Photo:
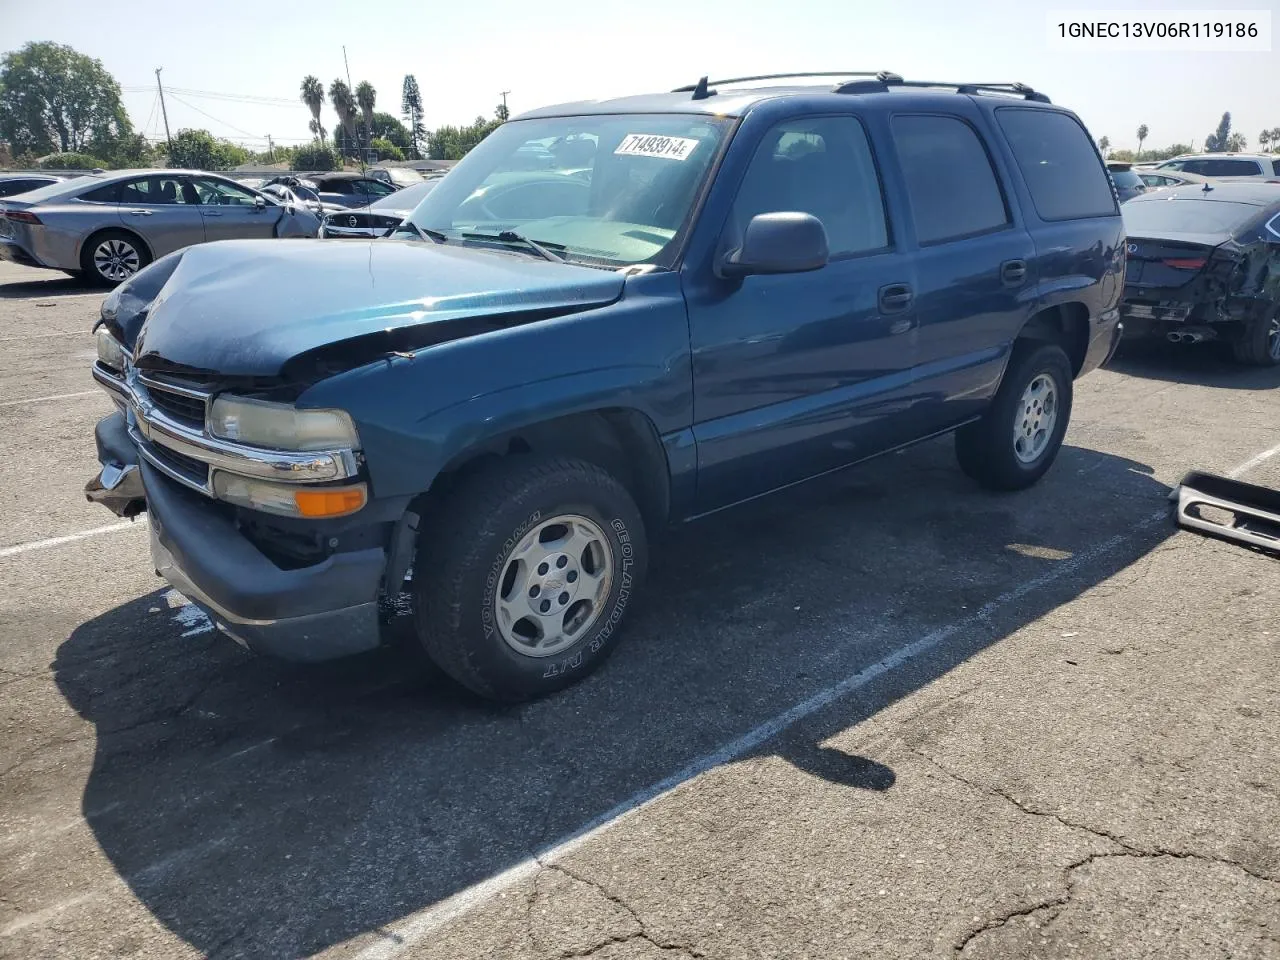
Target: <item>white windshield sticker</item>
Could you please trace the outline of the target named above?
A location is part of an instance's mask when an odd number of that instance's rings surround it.
[[[614,152],[617,155],[655,157],[685,161],[692,154],[699,143],[697,139],[641,134],[628,134]]]

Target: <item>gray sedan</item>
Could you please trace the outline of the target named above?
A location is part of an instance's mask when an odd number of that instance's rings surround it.
[[[226,239],[317,236],[320,220],[311,210],[281,203],[228,178],[202,172],[165,170],[145,171],[134,170],[79,177],[0,201],[0,258],[23,264],[61,270],[111,287],[127,279],[154,259],[193,244]]]

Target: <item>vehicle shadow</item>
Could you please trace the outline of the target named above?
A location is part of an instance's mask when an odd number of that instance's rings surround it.
[[[1108,365],[1108,369],[1135,377],[1177,383],[1236,390],[1274,390],[1280,387],[1280,367],[1249,367],[1234,360],[1229,344],[1211,343],[1190,346],[1153,341],[1124,343]]]
[[[387,926],[529,858],[531,854],[691,775],[751,757],[778,756],[805,773],[848,787],[851,805],[868,791],[893,791],[895,772],[873,756],[852,756],[823,742],[1132,564],[1174,531],[1159,515],[1170,490],[1141,463],[1070,446],[1038,488],[1011,497],[981,493],[953,467],[949,443],[937,441],[673,533],[623,643],[604,670],[555,697],[516,707],[488,706],[443,681],[410,671],[395,651],[308,668],[257,659],[189,617],[175,630],[164,590],[139,598],[78,627],[57,651],[56,682],[73,709],[96,725],[96,755],[83,795],[83,814],[116,872],[159,921],[205,956],[260,958],[307,955],[368,932],[393,937]],[[891,668],[912,643],[922,650],[906,669]]]
[[[0,299],[23,299],[54,298],[62,296],[92,294],[101,294],[104,298],[109,291],[84,280],[49,271],[47,279],[26,279],[4,283],[0,283]]]

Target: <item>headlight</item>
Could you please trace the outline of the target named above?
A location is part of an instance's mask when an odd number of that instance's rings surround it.
[[[283,516],[309,518],[330,518],[348,515],[361,509],[367,503],[367,489],[363,483],[338,488],[332,487],[309,488],[295,484],[269,482],[218,471],[213,474],[212,486],[214,494],[220,500],[251,509]]]
[[[212,405],[209,422],[211,432],[218,437],[260,447],[293,451],[313,451],[337,449],[357,449],[358,434],[348,414],[340,410],[310,410],[298,409],[291,405],[224,395],[217,397]]]
[[[99,327],[96,336],[98,360],[105,366],[117,372],[123,372],[125,367],[126,355],[124,348],[105,327]]]

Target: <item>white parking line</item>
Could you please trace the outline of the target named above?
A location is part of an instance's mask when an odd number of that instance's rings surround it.
[[[960,632],[987,622],[1001,608],[1071,574],[1108,553],[1136,535],[1160,522],[1169,522],[1170,511],[1166,508],[1151,514],[1128,529],[1060,563],[1038,578],[1032,579],[990,601],[973,614],[934,631],[806,699],[669,776],[636,793],[576,831],[547,846],[520,863],[431,906],[397,924],[381,927],[381,938],[356,955],[357,960],[373,960],[395,956],[492,897],[536,875],[544,865],[566,857],[597,836],[630,819],[674,789],[704,773],[743,756],[791,726],[910,661],[930,652]],[[1229,470],[1228,476],[1238,477],[1280,452],[1279,444]]]
[[[24,336],[16,336],[0,337],[0,343],[50,338],[81,337],[89,338],[92,335],[86,330],[79,330],[70,332],[29,334]]]
[[[105,396],[104,392],[96,389],[57,395],[51,395],[14,400],[0,401],[0,407],[4,407],[49,401],[82,397],[97,394]]]
[[[128,520],[67,535],[19,544],[0,549],[0,559],[32,551],[45,549],[90,538],[101,535],[129,529],[139,523],[146,524],[146,515],[141,515],[135,520]]]
[[[1228,472],[1227,477],[1237,479],[1268,460],[1280,453],[1280,444],[1277,445],[1256,455]]]

